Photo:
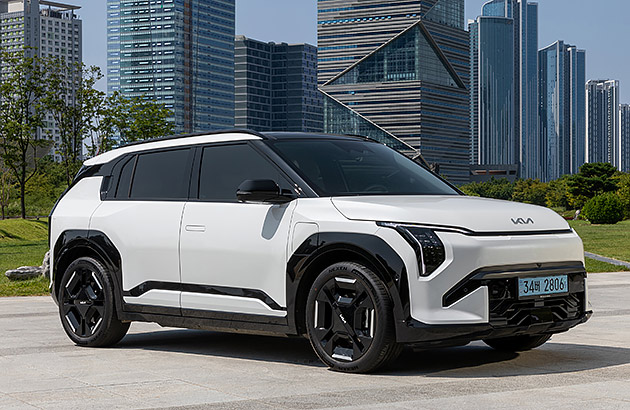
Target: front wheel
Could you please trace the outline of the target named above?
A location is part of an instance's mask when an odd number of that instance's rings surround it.
[[[59,308],[61,321],[64,329],[71,340],[79,346],[101,347],[113,345],[122,339],[128,331],[130,323],[123,323],[115,316],[113,287],[111,279],[105,267],[95,259],[87,257],[83,257],[72,262],[66,270],[61,280],[59,292]]]
[[[329,266],[317,277],[309,292],[306,311],[307,332],[312,346],[320,359],[333,370],[355,373],[363,373],[373,371],[396,359],[402,347],[396,342],[391,300],[384,284],[376,274],[367,267],[351,262],[342,262]]]
[[[551,337],[550,333],[545,335],[520,336],[492,339],[487,339],[483,342],[496,350],[508,352],[520,352],[530,350],[545,344]]]

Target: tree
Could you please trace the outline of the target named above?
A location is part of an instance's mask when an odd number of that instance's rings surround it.
[[[6,208],[8,207],[11,197],[11,191],[12,187],[11,178],[8,167],[7,169],[1,159],[0,162],[0,204],[2,220],[6,219]]]
[[[568,178],[568,191],[570,200],[570,204],[576,208],[581,208],[589,199],[601,194],[608,192],[612,192],[617,190],[617,185],[614,177],[618,172],[614,166],[608,163],[588,163],[580,167],[579,173]]]
[[[25,189],[27,183],[36,171],[36,149],[43,146],[47,143],[42,139],[38,139],[38,129],[44,125],[44,108],[40,101],[46,91],[43,82],[44,75],[40,58],[31,56],[28,48],[22,51],[15,53],[3,53],[2,60],[7,68],[3,73],[0,79],[0,157],[14,178],[19,190],[21,210],[21,217],[26,218],[25,197]]]
[[[493,177],[490,181],[484,182],[470,183],[459,188],[468,195],[489,198],[508,200],[512,200],[515,184],[504,178],[500,179],[496,179]]]
[[[119,138],[119,143],[123,144],[166,136],[173,133],[174,125],[169,119],[173,113],[161,103],[146,98],[136,97],[127,97],[119,92],[115,93],[107,99],[107,107],[103,112],[100,126],[101,132],[101,138],[97,143],[100,152],[110,149],[116,143],[111,139],[112,135],[117,134]]]
[[[568,188],[568,176],[564,176],[558,180],[550,181],[548,184],[548,188],[546,196],[546,205],[551,208],[562,208],[566,209],[570,208]]]
[[[83,149],[83,140],[91,134],[105,97],[105,93],[94,88],[96,82],[103,78],[100,68],[94,66],[88,67],[81,63],[69,63],[61,58],[51,58],[44,61],[47,75],[47,90],[42,101],[46,109],[52,116],[59,131],[59,142],[57,151],[66,170],[66,184],[69,186],[74,176],[80,167],[80,161]]]
[[[525,180],[518,180],[515,185],[512,200],[519,202],[542,206],[546,206],[546,198],[549,188],[547,184],[540,181],[540,180],[527,179]]]
[[[622,173],[616,178],[619,189],[618,189],[617,193],[622,202],[624,206],[624,214],[625,218],[630,218],[630,174],[626,173]]]

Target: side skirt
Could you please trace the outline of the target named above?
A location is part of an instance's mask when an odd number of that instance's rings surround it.
[[[129,304],[124,303],[124,311],[118,316],[121,321],[153,322],[165,327],[171,327],[217,331],[254,334],[282,336],[291,335],[286,317],[276,317],[246,314],[198,310],[174,308]]]

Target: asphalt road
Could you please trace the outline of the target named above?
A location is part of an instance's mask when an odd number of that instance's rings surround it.
[[[164,408],[258,409],[273,408],[308,409],[332,408],[473,409],[513,408],[524,409],[630,409],[630,273],[596,274],[590,276],[590,297],[595,314],[589,322],[553,339],[541,348],[521,354],[501,354],[478,342],[465,347],[419,352],[405,351],[392,370],[372,375],[350,375],[331,372],[318,361],[306,340],[229,334],[186,330],[164,329],[156,325],[134,323],[125,339],[113,349],[94,349],[75,347],[63,333],[54,303],[47,297],[25,298],[0,298],[0,409],[24,408],[67,409]]]

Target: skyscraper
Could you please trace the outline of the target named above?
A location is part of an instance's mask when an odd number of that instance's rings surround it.
[[[488,164],[495,160],[497,164],[504,165],[515,164],[519,166],[520,178],[537,178],[541,176],[541,146],[538,128],[538,5],[524,0],[490,0],[482,6],[482,15],[470,25],[471,39],[471,108],[472,144],[476,151],[471,158],[473,164]],[[511,81],[514,87],[510,93],[505,88]],[[513,119],[509,120],[505,116],[512,112]],[[510,131],[506,135],[505,128],[510,126]],[[506,72],[510,69],[514,72],[511,76]],[[498,53],[496,48],[500,48],[504,53]]]
[[[439,172],[456,184],[469,181],[469,153],[470,149],[468,100],[469,66],[468,56],[469,52],[468,34],[464,27],[464,0],[385,1],[381,0],[319,0],[318,5],[318,77],[320,88],[324,94],[324,124],[326,132],[363,134],[380,140],[410,155],[421,154],[427,162],[439,164]]]
[[[620,169],[624,172],[630,172],[630,104],[621,104],[619,110],[619,117],[620,125],[619,129],[620,139]]]
[[[267,43],[237,35],[235,46],[235,124],[237,128],[245,128],[261,131],[288,131],[319,132],[323,131],[323,98],[317,87],[317,47],[307,44]]]
[[[0,50],[4,52],[13,52],[24,51],[26,55],[57,59],[62,59],[69,64],[82,62],[82,22],[75,13],[81,7],[43,0],[0,0]],[[47,126],[38,131],[39,137],[51,138],[55,145],[51,150],[51,154],[59,159],[55,148],[60,142],[60,132],[54,121],[53,115],[48,114],[45,119]],[[0,76],[8,67],[3,67],[0,54]],[[66,97],[73,100],[73,94]]]
[[[510,165],[519,164],[520,149],[516,138],[515,119],[515,104],[514,41],[514,22],[511,18],[481,16],[469,24],[471,44],[471,125],[472,135],[471,146],[472,150],[471,163],[477,165]]]
[[[127,96],[151,99],[163,103],[174,112],[173,119],[177,133],[201,132],[234,126],[234,54],[235,0],[153,0],[149,1],[127,0],[107,0],[108,40],[108,93],[118,91]]]
[[[586,85],[587,112],[586,121],[587,125],[586,138],[586,162],[592,163],[597,162],[606,162],[610,163],[619,169],[621,168],[621,157],[619,117],[619,80],[589,80]]]
[[[539,64],[540,126],[542,150],[542,162],[544,170],[543,178],[547,180],[557,179],[566,174],[577,173],[586,160],[586,133],[585,110],[586,52],[561,41],[557,42],[539,51]]]

